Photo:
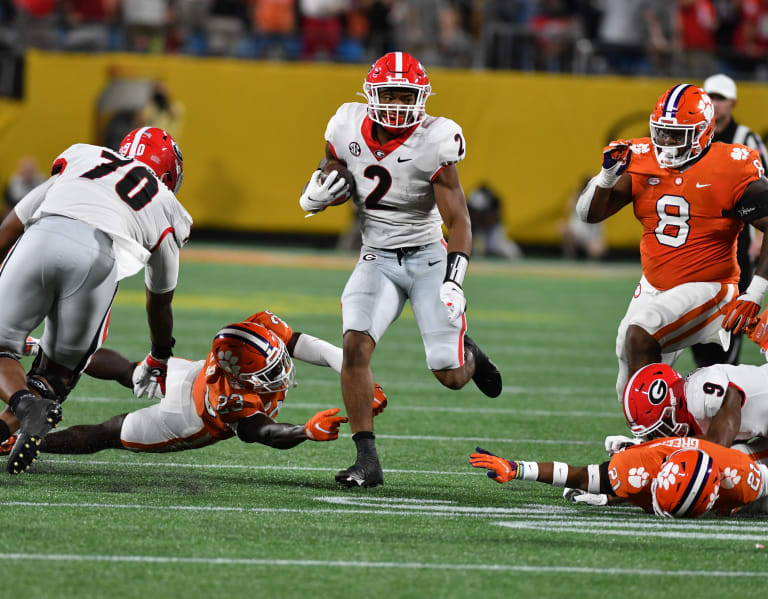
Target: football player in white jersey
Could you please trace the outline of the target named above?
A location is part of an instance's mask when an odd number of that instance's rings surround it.
[[[171,302],[177,282],[179,252],[189,236],[193,219],[175,196],[183,177],[182,155],[172,137],[161,129],[145,127],[133,131],[124,139],[118,152],[99,146],[76,144],[65,150],[53,163],[51,177],[26,195],[0,225],[0,297],[4,298],[0,319],[0,396],[16,417],[21,428],[6,465],[12,475],[26,471],[37,455],[43,438],[62,417],[60,402],[66,398],[90,359],[106,337],[109,315],[119,280],[132,275],[144,268],[151,350],[134,373],[135,394],[163,395],[168,361],[173,349],[173,319]],[[17,358],[24,352],[26,338],[44,319],[45,325],[39,352],[28,376]],[[0,419],[0,438],[8,438],[7,421]]]
[[[727,447],[738,441],[744,441],[757,437],[768,437],[768,364],[762,366],[718,364],[694,370],[684,378],[667,364],[656,363],[643,367],[632,376],[625,388],[622,400],[624,415],[634,436],[648,440],[660,436],[697,436]]]
[[[494,398],[502,392],[501,376],[495,364],[466,336],[465,301],[462,286],[471,249],[470,219],[456,164],[465,157],[466,147],[462,129],[450,119],[426,115],[425,103],[432,90],[425,70],[415,58],[404,52],[391,52],[374,62],[362,86],[368,103],[344,103],[330,120],[325,133],[326,151],[320,167],[330,160],[341,160],[355,177],[356,204],[361,216],[362,246],[359,260],[343,291],[342,302],[344,359],[341,376],[342,393],[357,451],[356,464],[336,474],[336,480],[344,486],[376,486],[384,481],[375,446],[370,403],[373,385],[370,361],[375,346],[409,299],[423,340],[428,366],[443,385],[458,390],[472,378],[483,393]],[[313,174],[299,201],[303,210],[314,214],[343,199],[350,192],[346,182],[334,169],[323,179],[320,169]],[[444,223],[448,233],[447,245],[441,229]]]

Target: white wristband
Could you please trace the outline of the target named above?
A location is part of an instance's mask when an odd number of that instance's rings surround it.
[[[568,464],[561,462],[553,462],[553,477],[552,486],[565,487],[567,479],[568,473]]]
[[[758,275],[754,275],[744,295],[746,295],[749,299],[762,306],[763,301],[766,291],[768,291],[768,280]]]
[[[538,476],[539,470],[537,462],[518,462],[518,470],[516,478],[529,481],[538,481]]]
[[[597,186],[605,188],[613,188],[619,179],[621,175],[612,174],[604,169],[602,169],[600,173],[595,177],[595,182]]]
[[[594,494],[600,494],[600,478],[599,465],[592,464],[587,466],[588,474],[588,492]]]

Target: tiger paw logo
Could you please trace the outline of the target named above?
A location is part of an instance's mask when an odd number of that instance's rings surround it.
[[[677,476],[679,473],[679,464],[667,464],[659,474],[657,478],[659,486],[666,490],[675,484]]]
[[[628,475],[628,481],[631,486],[639,489],[645,486],[648,482],[649,474],[644,467],[639,467],[635,468],[630,468]]]
[[[721,485],[717,484],[709,496],[709,500],[707,505],[706,510],[707,511],[711,510],[714,506],[716,502],[719,497],[719,491]]]
[[[736,469],[728,467],[722,471],[721,476],[721,486],[725,489],[732,489],[741,482],[741,477]]]
[[[644,154],[650,151],[650,144],[644,143],[634,143],[636,144],[631,144],[630,149],[633,154]]]
[[[749,155],[749,151],[745,148],[741,148],[737,147],[732,150],[730,157],[734,160],[746,160]]]
[[[240,372],[240,366],[237,365],[238,357],[232,355],[232,351],[219,351],[217,355],[217,360],[220,367],[228,373],[235,377],[238,377]]]

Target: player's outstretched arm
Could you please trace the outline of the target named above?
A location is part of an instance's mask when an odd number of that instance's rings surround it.
[[[478,468],[486,468],[488,477],[497,482],[502,483],[515,479],[541,482],[562,488],[566,486],[590,491],[590,478],[597,479],[592,481],[594,487],[596,481],[598,486],[592,492],[599,492],[599,474],[596,474],[599,467],[595,465],[580,467],[573,466],[560,462],[539,462],[515,461],[504,459],[477,446],[476,451],[470,455],[469,461],[472,466]]]
[[[278,449],[289,449],[307,440],[322,441],[331,441],[337,439],[340,424],[346,422],[348,418],[336,416],[340,408],[335,408],[318,412],[304,425],[297,425],[277,422],[265,414],[258,413],[237,422],[237,435],[243,442],[257,442]]]

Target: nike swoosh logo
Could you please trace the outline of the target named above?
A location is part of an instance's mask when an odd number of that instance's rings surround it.
[[[696,184],[697,189],[698,188],[702,188],[711,186],[713,184],[702,184],[698,182]]]
[[[404,158],[398,157],[397,160],[398,163],[402,163],[405,162],[412,160],[412,158]]]
[[[430,267],[439,263],[440,261],[439,259],[438,261],[432,262],[428,262],[428,266],[430,266]]]

